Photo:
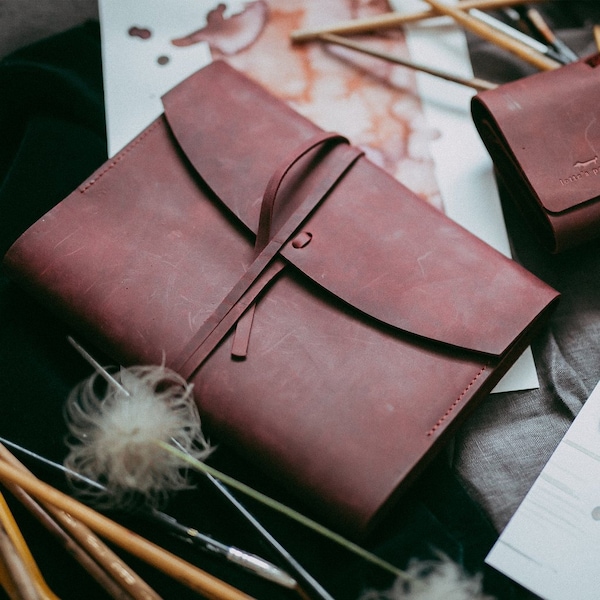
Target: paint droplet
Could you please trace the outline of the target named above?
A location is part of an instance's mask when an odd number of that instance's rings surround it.
[[[152,35],[150,30],[146,28],[142,28],[135,26],[133,26],[128,30],[128,34],[133,37],[138,37],[144,40],[149,39]]]
[[[167,56],[162,55],[157,58],[157,63],[160,65],[166,65],[169,61],[169,57]]]

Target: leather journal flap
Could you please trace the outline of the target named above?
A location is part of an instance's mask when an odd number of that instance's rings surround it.
[[[552,299],[546,285],[414,195],[364,156],[358,159],[279,253],[319,285],[370,317],[408,333],[470,351],[498,356],[504,353]],[[181,149],[205,183],[252,232],[257,233],[262,196],[273,171],[289,153],[322,130],[221,61],[215,61],[169,92],[163,99],[166,120]],[[309,156],[297,166],[281,196],[298,195],[328,167],[322,155]],[[265,132],[279,131],[276,139]]]
[[[480,93],[473,98],[472,107],[473,118],[486,145],[506,156],[493,158],[500,161],[508,159],[531,188],[538,203],[550,213],[559,214],[596,200],[600,195],[600,106],[598,99],[600,92],[600,68],[597,55],[562,67],[555,71],[546,71],[504,84],[497,89]]]

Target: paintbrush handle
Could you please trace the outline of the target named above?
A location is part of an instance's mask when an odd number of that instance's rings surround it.
[[[71,553],[97,582],[116,598],[123,600],[160,600],[160,596],[117,555],[88,528],[64,512],[51,505],[41,506],[22,489],[10,482],[5,485],[17,499],[52,533],[62,542],[65,549]],[[29,471],[4,445],[0,444],[0,459],[30,475]]]
[[[5,528],[0,523],[0,558],[10,581],[8,592],[13,594],[20,600],[43,600],[24,562],[14,546]]]
[[[15,553],[22,563],[40,599],[47,600],[60,600],[48,586],[35,560],[3,494],[0,493],[0,520],[4,531],[7,535],[14,548]]]
[[[535,8],[528,8],[524,10],[523,16],[547,43],[563,56],[567,62],[576,62],[579,58],[576,53],[567,46],[562,40],[558,38],[546,22],[540,12]],[[521,9],[518,14],[521,14]]]
[[[474,88],[479,91],[494,89],[497,85],[488,81],[478,78],[464,78],[450,74],[446,72],[415,63],[385,52],[370,48],[365,45],[334,34],[327,33],[320,35],[318,39],[330,43],[338,45],[403,66],[435,76],[440,78]]]
[[[368,17],[343,21],[324,28],[296,30],[290,34],[293,42],[303,42],[316,39],[323,33],[331,33],[343,35],[350,35],[394,28],[405,24],[439,16],[435,10],[431,9],[413,13],[405,14],[394,12]],[[482,10],[506,7],[521,3],[523,0],[462,0],[458,6],[463,10],[477,8]]]
[[[1,460],[0,465],[0,479],[14,483],[44,503],[48,503],[64,511],[103,537],[209,599],[214,600],[252,600],[248,595],[149,541],[47,484]]]
[[[59,524],[45,509],[22,489],[12,484],[6,486],[34,517],[60,542],[63,547],[82,567],[114,600],[133,600],[134,598],[105,571],[96,560],[81,547]]]
[[[464,11],[460,9],[450,6],[436,0],[425,0],[432,8],[440,14],[444,14],[451,17],[464,28],[504,49],[509,51],[524,60],[542,70],[551,70],[561,67],[560,63],[545,56],[517,41],[500,31],[496,30],[480,20],[473,17]]]

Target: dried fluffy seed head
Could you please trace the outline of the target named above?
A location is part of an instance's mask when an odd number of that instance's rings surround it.
[[[159,504],[170,492],[191,487],[180,459],[160,448],[157,441],[173,444],[199,460],[205,459],[212,449],[202,433],[199,414],[191,393],[192,387],[176,373],[162,366],[142,366],[121,370],[114,376],[123,388],[104,383],[98,373],[76,387],[69,396],[65,409],[69,435],[67,442],[70,450],[64,466],[106,487],[105,491],[72,479],[75,489],[96,505],[105,508],[130,508],[142,499],[151,506]]]
[[[398,578],[392,588],[384,592],[370,591],[363,595],[361,600],[494,600],[494,598],[484,593],[480,574],[472,576],[464,572],[462,568],[445,555],[439,553],[439,560],[429,561],[413,561],[409,564],[406,574],[408,578]]]

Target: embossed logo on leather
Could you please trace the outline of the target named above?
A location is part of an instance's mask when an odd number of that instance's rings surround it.
[[[600,161],[598,155],[596,155],[592,158],[584,161],[578,161],[574,163],[573,168],[575,172],[565,178],[559,178],[559,182],[563,185],[566,185],[574,183],[586,177],[600,175]]]

